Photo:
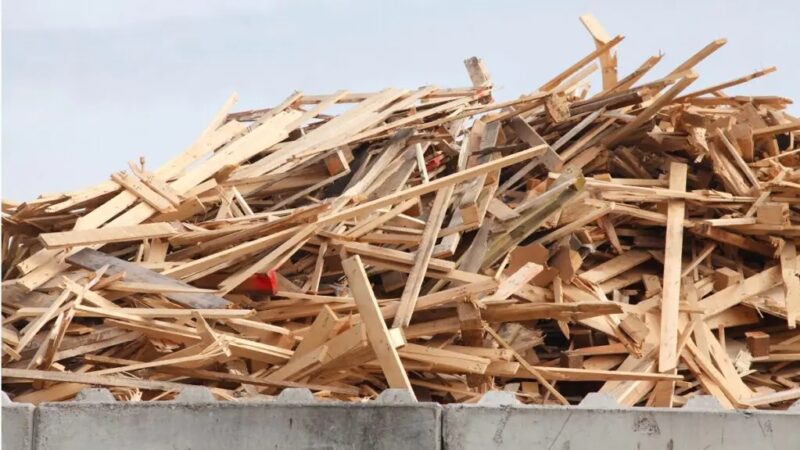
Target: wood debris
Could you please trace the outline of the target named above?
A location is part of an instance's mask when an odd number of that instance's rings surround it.
[[[35,403],[71,399],[83,386],[107,386],[121,400],[165,400],[190,383],[211,386],[221,398],[270,398],[286,387],[308,387],[318,398],[358,401],[390,388],[408,389],[418,400],[471,403],[490,390],[504,390],[531,404],[577,404],[588,392],[604,392],[625,405],[680,406],[696,395],[714,395],[724,407],[784,409],[800,396],[800,286],[796,248],[800,232],[800,151],[795,144],[800,122],[784,109],[792,102],[782,97],[731,95],[725,90],[775,70],[733,74],[732,81],[705,87],[695,67],[726,43],[721,39],[708,44],[660,79],[642,81],[662,57],[655,55],[630,74],[617,72],[618,47],[623,37],[609,35],[595,18],[581,17],[596,48],[533,92],[509,101],[496,102],[486,64],[476,57],[465,61],[471,86],[310,95],[297,91],[270,108],[232,112],[236,96],[230,98],[192,144],[159,168],[146,167],[144,159],[90,188],[2,204],[3,330],[3,389],[16,401]],[[587,78],[600,68],[601,89],[591,90]]]

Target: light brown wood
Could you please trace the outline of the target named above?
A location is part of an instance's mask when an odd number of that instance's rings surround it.
[[[726,43],[717,39],[668,70],[666,77],[642,81],[663,56],[648,57],[629,74],[617,73],[617,47],[623,37],[609,35],[591,14],[580,17],[594,48],[569,67],[552,70],[540,90],[497,102],[487,62],[475,57],[465,60],[467,87],[388,88],[370,92],[292,93],[273,105],[232,113],[233,95],[189,146],[160,167],[133,160],[127,173],[82,189],[2,202],[3,368],[25,371],[27,378],[5,377],[3,387],[13,400],[68,401],[85,385],[110,385],[119,399],[161,401],[175,396],[158,388],[208,385],[219,398],[262,399],[291,387],[308,387],[319,400],[358,402],[376,398],[386,387],[397,387],[440,403],[474,403],[489,390],[507,390],[526,404],[577,404],[592,385],[625,406],[678,407],[697,395],[712,395],[726,408],[786,409],[798,395],[800,338],[795,327],[799,308],[796,247],[800,234],[800,129],[786,98],[749,92],[743,83],[774,71],[770,68],[746,74],[729,55],[713,55],[739,73],[723,82],[690,91],[698,65]],[[602,382],[575,390],[572,382]]]
[[[679,312],[681,285],[683,237],[683,224],[685,217],[685,206],[683,200],[670,200],[668,204],[663,280],[661,300],[661,321],[659,356],[659,372],[666,372],[675,368],[678,359],[677,348]],[[687,166],[681,163],[672,163],[669,171],[670,181],[669,186],[670,190],[682,191],[686,188]]]
[[[368,338],[382,368],[390,386],[394,388],[405,389],[413,396],[413,391],[407,375],[396,349],[390,342],[389,331],[385,323],[363,267],[360,257],[356,255],[342,261],[343,268],[351,285],[354,299],[365,325]]]
[[[39,239],[43,242],[46,248],[53,248],[122,242],[135,241],[152,238],[168,237],[177,234],[176,229],[168,223],[161,222],[157,223],[147,224],[126,227],[112,227],[95,230],[76,230],[64,232],[45,233],[40,235]]]
[[[409,325],[417,300],[433,251],[438,234],[449,206],[454,187],[451,185],[438,191],[434,200],[415,258],[414,263],[402,294],[398,311],[394,318],[393,327],[404,327]]]

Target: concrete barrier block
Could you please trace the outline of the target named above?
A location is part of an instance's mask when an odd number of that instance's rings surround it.
[[[459,404],[445,406],[443,414],[443,449],[570,449],[676,449],[777,449],[800,448],[800,433],[795,432],[800,418],[798,413],[762,411],[720,411],[687,409],[608,407],[594,408],[583,404],[579,407],[543,406],[496,406]]]
[[[289,388],[284,390],[276,397],[276,402],[288,404],[297,404],[314,403],[316,400],[310,390],[305,388]]]
[[[716,411],[720,411],[724,409],[718,400],[714,396],[708,395],[698,395],[690,398],[687,402],[683,407],[684,410],[695,410]]]
[[[226,401],[106,403],[82,403],[78,402],[46,403],[38,407],[34,448],[44,450],[63,450],[95,448],[112,448],[116,450],[163,449],[293,449],[439,449],[441,442],[441,407],[433,403],[390,403],[374,401],[361,403],[311,401],[297,389],[278,401],[262,402],[230,402]]]
[[[4,391],[2,394],[2,434],[1,440],[3,449],[14,449],[25,450],[33,448],[32,446],[34,429],[34,406],[30,404],[12,402]]]
[[[496,406],[517,405],[521,404],[512,392],[502,391],[490,391],[483,394],[478,404],[484,406]]]
[[[583,408],[606,409],[619,409],[621,406],[616,399],[605,393],[594,392],[586,395],[581,401],[578,406]]]
[[[416,403],[416,400],[409,391],[402,389],[386,389],[380,393],[377,399],[378,403],[395,404],[412,404]]]
[[[215,402],[216,400],[211,391],[211,390],[204,386],[189,386],[182,389],[175,397],[174,401],[180,403],[202,403]]]
[[[115,402],[116,400],[111,392],[105,388],[84,388],[79,392],[75,398],[75,401],[87,403],[106,403]]]

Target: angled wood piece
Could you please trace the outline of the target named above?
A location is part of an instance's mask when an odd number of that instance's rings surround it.
[[[407,327],[410,323],[411,317],[430,262],[438,235],[449,207],[454,187],[450,185],[443,188],[437,192],[424,230],[420,244],[415,256],[415,261],[402,294],[399,308],[392,327]]]
[[[180,204],[181,200],[180,196],[163,180],[158,178],[156,175],[139,167],[134,162],[129,162],[129,167],[132,173],[137,177],[148,187],[160,195],[177,208]]]
[[[565,80],[580,70],[600,55],[604,54],[623,40],[624,37],[618,35],[601,45],[595,50],[543,85],[538,89],[541,91],[549,91],[555,88]]]
[[[716,39],[693,55],[669,73],[668,77],[670,77],[678,75],[685,71],[690,70],[699,63],[711,54],[727,43],[727,39]]]
[[[782,274],[779,266],[775,266],[747,278],[741,282],[729,286],[699,301],[699,305],[704,308],[706,319],[723,312],[741,303],[747,299],[762,293],[782,283]]]
[[[495,294],[482,299],[481,303],[486,304],[493,302],[505,300],[515,293],[543,270],[543,266],[532,262],[529,262],[509,276],[502,280],[499,285]]]
[[[609,49],[598,56],[602,69],[603,90],[609,89],[616,85],[617,81],[617,60],[616,49]],[[600,47],[609,42],[611,37],[600,23],[590,12],[580,16],[580,20],[594,40],[597,47]]]
[[[608,280],[628,271],[644,263],[652,258],[652,254],[646,251],[630,250],[616,257],[596,266],[591,269],[584,272],[579,275],[582,280],[593,283],[598,284]]]
[[[459,211],[461,215],[461,219],[463,223],[476,224],[480,222],[482,218],[479,213],[478,200],[482,190],[487,181],[489,173],[486,173],[464,182],[458,187],[461,194],[459,205]],[[495,147],[500,136],[501,126],[501,122],[492,122],[486,126],[481,137],[479,149],[484,150]],[[487,153],[475,157],[476,164],[484,164],[492,160],[492,153]],[[459,154],[460,162],[462,162],[465,155]]]
[[[666,105],[673,101],[677,95],[697,79],[697,74],[691,72],[682,77],[678,82],[641,112],[631,121],[604,140],[604,144],[608,147],[612,147],[622,141],[630,134],[646,123],[649,120]]]
[[[367,336],[387,379],[390,387],[407,390],[414,397],[413,390],[396,349],[392,344],[388,329],[382,315],[359,256],[355,255],[342,261],[343,268],[351,287],[352,293],[363,322],[366,328]]]
[[[738,85],[751,80],[772,73],[778,69],[774,66],[759,70],[745,76],[741,77],[692,92],[676,99],[677,102],[685,101],[693,97],[697,97],[709,94]]]
[[[140,199],[157,211],[161,213],[169,213],[175,211],[175,207],[164,197],[146,185],[139,179],[130,175],[125,172],[118,172],[111,175],[111,179]]]
[[[662,293],[661,318],[661,335],[659,351],[659,372],[666,372],[675,368],[678,359],[677,350],[679,307],[681,286],[683,235],[685,212],[685,205],[683,200],[670,200],[668,205]],[[670,166],[670,181],[669,186],[671,190],[682,191],[686,190],[687,168],[686,164],[673,162]]]
[[[295,350],[292,359],[299,357],[320,346],[330,339],[335,330],[338,318],[336,314],[328,305],[324,305],[321,311],[311,326],[309,331]]]
[[[540,383],[546,388],[548,392],[552,395],[563,405],[569,405],[569,401],[554,388],[552,384],[545,379],[540,372],[529,363],[515,350],[493,329],[490,326],[486,325],[484,327],[486,331],[497,343],[511,352],[519,363]]]
[[[191,285],[144,268],[139,265],[122,260],[91,249],[86,248],[68,257],[66,262],[90,270],[97,270],[106,265],[110,266],[105,274],[109,276],[124,272],[126,281],[149,283],[169,287],[180,287],[194,289]],[[164,296],[180,304],[193,308],[227,308],[232,304],[228,301],[215,295],[207,293],[183,293],[165,292]]]

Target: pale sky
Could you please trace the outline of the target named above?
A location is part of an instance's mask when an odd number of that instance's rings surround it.
[[[336,90],[369,91],[387,87],[414,88],[428,83],[450,88],[470,85],[461,61],[472,55],[483,57],[496,85],[495,98],[509,99],[531,91],[594,49],[592,41],[577,17],[591,11],[612,35],[621,34],[627,38],[618,46],[621,77],[661,50],[666,56],[646,79],[660,78],[697,50],[717,38],[726,37],[729,43],[697,67],[700,77],[690,89],[701,88],[774,65],[779,71],[728,92],[752,95],[776,95],[800,99],[800,61],[795,30],[800,4],[795,1],[531,1],[433,1],[79,0],[5,0],[2,7],[2,197],[18,201],[30,200],[40,194],[73,190],[106,180],[112,172],[126,169],[128,161],[144,155],[152,169],[191,143],[231,92],[239,91],[241,99],[235,110],[272,106],[297,89],[309,94],[331,93]]]

